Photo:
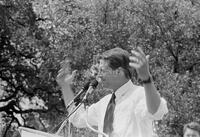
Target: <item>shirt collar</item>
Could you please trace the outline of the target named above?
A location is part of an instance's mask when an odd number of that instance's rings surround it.
[[[117,100],[126,94],[130,87],[134,86],[133,85],[131,80],[129,80],[129,81],[116,90],[115,95]]]

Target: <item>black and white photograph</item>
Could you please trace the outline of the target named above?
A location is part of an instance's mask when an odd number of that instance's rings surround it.
[[[0,137],[200,137],[200,0],[195,0],[0,0]]]

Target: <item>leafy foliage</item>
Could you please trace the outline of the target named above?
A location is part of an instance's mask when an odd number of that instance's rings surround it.
[[[38,128],[37,126],[46,131],[49,126],[47,121],[47,126],[44,126],[42,121],[40,118],[45,118],[46,117],[43,113],[51,112],[50,116],[46,118],[48,119],[52,115],[54,111],[58,114],[65,114],[63,109],[64,105],[61,99],[61,94],[58,89],[54,78],[57,74],[58,62],[54,61],[56,58],[56,54],[53,53],[53,49],[50,44],[48,40],[48,36],[45,34],[45,30],[39,27],[38,22],[44,19],[37,17],[33,10],[31,1],[25,0],[27,1],[1,1],[0,6],[1,13],[0,44],[1,48],[0,53],[1,56],[0,61],[0,68],[1,78],[0,76],[2,91],[2,95],[0,99],[1,104],[0,111],[2,114],[2,118],[5,124],[5,129],[2,134],[2,136],[11,136],[13,130],[9,127],[16,127],[13,125],[21,126],[19,125],[28,126],[34,128]],[[39,122],[31,125],[29,124],[31,120]],[[39,114],[39,118],[34,115]]]
[[[150,69],[154,79],[155,83],[161,94],[168,102],[169,112],[161,121],[156,121],[155,124],[156,131],[160,137],[173,136],[181,137],[183,124],[192,121],[200,121],[199,117],[199,106],[200,70],[200,5],[198,1],[194,0],[139,0],[95,0],[91,1],[87,0],[42,0],[32,1],[26,0],[8,1],[0,1],[0,10],[1,24],[0,29],[1,55],[0,62],[1,84],[4,91],[0,101],[4,104],[0,109],[3,114],[6,123],[11,122],[26,126],[39,125],[33,128],[49,131],[63,119],[66,113],[62,99],[61,93],[55,81],[55,77],[60,67],[61,60],[71,60],[71,69],[75,69],[79,70],[80,74],[77,78],[75,87],[77,91],[85,80],[84,76],[88,69],[93,64],[96,55],[108,49],[115,47],[120,47],[129,51],[135,47],[140,46],[144,49],[145,53],[150,55]],[[73,128],[74,136],[94,136],[87,130],[78,130]],[[91,102],[95,102],[105,94],[98,90],[91,98]],[[24,109],[23,99],[28,99],[34,106]],[[16,114],[20,114],[24,122],[20,121]],[[13,127],[7,123],[7,128]],[[32,124],[35,122],[40,124]]]

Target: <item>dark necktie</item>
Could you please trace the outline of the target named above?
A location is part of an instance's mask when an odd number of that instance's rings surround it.
[[[103,132],[109,135],[112,133],[113,129],[114,112],[115,106],[115,99],[116,97],[114,93],[113,93],[107,107],[104,119],[104,123]]]

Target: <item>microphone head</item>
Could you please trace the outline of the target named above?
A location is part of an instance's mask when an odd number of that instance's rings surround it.
[[[89,87],[91,83],[89,82],[91,81],[87,81],[82,88],[84,92],[85,91],[88,90]]]
[[[93,90],[94,89],[97,87],[98,83],[99,82],[95,79],[91,81],[90,86],[92,86]]]

